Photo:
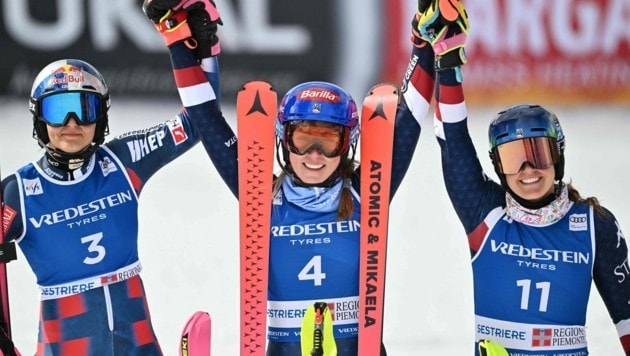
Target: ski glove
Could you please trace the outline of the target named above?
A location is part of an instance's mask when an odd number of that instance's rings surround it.
[[[193,49],[198,59],[220,54],[220,43],[216,34],[219,25],[223,24],[217,9],[213,0],[144,0],[142,7],[143,11],[148,18],[154,22],[156,28],[163,38],[167,46],[183,40],[189,48]]]
[[[199,45],[193,50],[199,60],[207,57],[215,56],[219,54],[221,50],[219,39],[217,35],[218,25],[223,25],[219,13],[213,0],[189,0],[185,2],[184,8],[188,13],[188,22],[190,26],[193,37]]]
[[[469,27],[468,17],[462,3],[456,0],[418,0],[417,27],[418,32],[421,39],[431,44],[435,53],[436,58],[435,63],[435,69],[440,70],[449,69],[461,66],[467,62],[464,48],[466,43]]]

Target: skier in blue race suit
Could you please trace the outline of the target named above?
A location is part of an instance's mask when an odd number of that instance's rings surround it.
[[[327,82],[308,82],[297,85],[288,91],[281,101],[276,122],[277,156],[282,172],[274,177],[270,240],[270,264],[268,286],[268,339],[267,356],[301,355],[300,332],[303,312],[315,302],[324,300],[334,306],[334,334],[338,355],[345,356],[357,355],[359,287],[359,216],[361,199],[359,195],[359,170],[354,161],[359,135],[357,107],[352,97],[340,87]],[[395,123],[394,146],[391,190],[392,196],[399,187],[412,159],[421,130],[420,123],[427,113],[433,93],[435,72],[433,48],[415,35],[415,44],[402,86],[403,99],[399,104]],[[238,161],[235,135],[228,122],[220,116],[219,107],[207,102],[208,112],[203,118],[194,118],[203,144],[214,165],[234,196],[238,198]],[[291,243],[302,238],[315,242],[310,244]]]
[[[435,131],[441,150],[443,176],[449,197],[467,235],[473,271],[476,355],[588,355],[585,319],[592,281],[597,288],[617,329],[625,354],[630,355],[630,287],[627,245],[616,218],[593,197],[583,198],[572,184],[563,182],[564,172],[565,136],[557,117],[542,106],[525,104],[512,106],[498,113],[489,125],[490,157],[500,183],[494,182],[484,174],[467,128],[467,114],[459,67],[439,72],[437,77]],[[432,15],[425,12],[421,14],[419,31],[423,36],[440,27],[428,20]]]
[[[77,59],[58,60],[44,67],[36,78],[32,88],[29,107],[33,117],[34,137],[46,151],[40,159],[21,168],[3,180],[3,218],[6,239],[18,243],[36,277],[41,293],[41,307],[36,355],[162,355],[161,350],[153,329],[140,273],[142,269],[138,256],[138,199],[148,179],[160,169],[198,143],[199,138],[189,119],[206,103],[216,99],[215,92],[200,68],[197,56],[205,54],[199,47],[193,52],[182,42],[194,34],[200,36],[198,43],[209,46],[217,40],[208,21],[192,21],[193,14],[198,18],[209,17],[202,8],[189,12],[189,22],[193,33],[181,38],[169,37],[169,46],[174,73],[184,110],[169,120],[152,127],[123,134],[104,144],[104,139],[108,132],[109,91],[102,76],[91,64]],[[210,67],[213,57],[202,60],[204,67]]]

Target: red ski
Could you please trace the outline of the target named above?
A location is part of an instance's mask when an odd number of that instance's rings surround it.
[[[1,185],[0,188],[0,216],[2,219],[2,225],[0,225],[0,318],[0,345],[10,351],[3,353],[0,350],[0,354],[9,355],[20,355],[19,351],[14,346],[12,340],[10,313],[8,289],[8,280],[7,276],[6,263],[17,258],[15,246],[14,242],[5,243],[4,236],[5,232],[4,230],[8,223],[5,224],[5,219],[10,219],[10,216],[5,216]]]
[[[268,271],[271,206],[275,142],[274,125],[277,109],[277,94],[269,83],[262,81],[251,81],[244,84],[237,96],[237,119],[239,194],[240,248],[240,355],[264,356],[266,345],[266,327]]]
[[[362,202],[361,207],[360,280],[360,309],[358,354],[362,356],[380,356],[383,325],[386,259],[392,160],[394,124],[399,97],[399,89],[395,84],[383,83],[373,87],[364,99],[361,115],[361,173],[361,181],[360,194]]]

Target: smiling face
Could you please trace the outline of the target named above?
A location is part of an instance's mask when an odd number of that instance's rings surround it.
[[[58,127],[47,125],[47,132],[50,140],[49,145],[54,148],[69,153],[76,153],[81,151],[90,145],[94,138],[96,126],[96,124],[86,125],[78,125],[76,121],[72,118],[70,118],[66,125]]]
[[[322,183],[328,179],[332,175],[339,165],[341,160],[341,156],[338,156],[330,158],[325,156],[317,149],[311,149],[308,153],[301,155],[289,153],[289,158],[290,164],[296,176],[306,184],[317,184]]]
[[[535,203],[542,200],[549,195],[553,191],[554,187],[555,170],[553,165],[547,167],[542,169],[534,169],[529,163],[525,163],[522,168],[518,173],[505,175],[508,186],[515,194],[524,199]]]

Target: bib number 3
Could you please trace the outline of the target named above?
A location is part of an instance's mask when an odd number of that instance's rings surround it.
[[[88,257],[84,258],[83,263],[90,265],[96,264],[100,262],[105,258],[106,252],[105,247],[99,244],[99,243],[103,237],[103,233],[101,232],[95,234],[89,235],[80,239],[83,244],[89,244],[87,248],[88,252],[93,255]]]

